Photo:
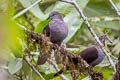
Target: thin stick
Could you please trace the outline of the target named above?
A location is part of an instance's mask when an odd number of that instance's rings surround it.
[[[119,17],[111,17],[106,16],[102,17],[91,17],[87,19],[89,20],[87,21],[92,22],[105,21],[119,21]]]
[[[53,65],[57,72],[60,71],[60,70],[57,65],[55,59],[54,54],[54,50],[52,50],[51,55],[50,61],[52,65]],[[62,74],[60,74],[60,77],[64,80],[70,80],[68,79]]]
[[[118,16],[119,16],[119,21],[120,19],[120,11],[119,10],[113,2],[112,0],[109,0],[110,3],[115,10]]]
[[[109,61],[115,72],[116,72],[115,64],[113,62],[111,58],[108,54],[104,47],[104,46],[101,42],[92,28],[92,27],[88,21],[87,17],[84,15],[82,11],[79,7],[75,0],[68,1],[66,0],[61,0],[61,1],[72,4],[76,9],[77,10],[84,21],[84,22],[87,26],[90,32],[94,38],[99,44],[103,52],[107,57]]]
[[[26,31],[27,31],[27,28],[24,26],[20,24],[16,23],[20,28]]]
[[[116,64],[116,69],[117,69],[116,73],[114,73],[110,80],[120,80],[120,56],[119,54],[118,61]]]
[[[41,1],[42,0],[39,0],[37,1],[28,7],[24,9],[20,12],[14,16],[13,15],[13,19],[15,19],[20,16],[27,12],[27,11],[33,7]]]
[[[29,62],[31,61],[29,61],[24,58],[24,59],[26,62],[37,75],[43,80],[45,80],[38,70]]]

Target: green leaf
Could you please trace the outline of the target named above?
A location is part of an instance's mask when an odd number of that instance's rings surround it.
[[[47,62],[43,65],[41,65],[39,69],[41,73],[42,72],[46,74],[55,73],[56,73],[56,71],[52,65]]]
[[[67,11],[71,13],[67,14],[67,16],[65,16],[64,20],[68,25],[69,30],[67,38],[64,40],[64,43],[68,42],[75,34],[78,30],[83,22],[83,20],[79,18],[80,14],[79,16],[78,12],[74,11],[77,10],[71,5],[65,3],[64,6],[67,6],[67,8],[63,8],[63,5],[61,4],[62,5],[57,8],[55,8],[59,10],[60,8],[60,12],[63,11],[64,12],[68,12],[66,11],[70,9],[72,11]],[[88,2],[90,1],[88,0],[81,0],[77,1],[77,2],[79,6],[82,10],[86,7]]]
[[[35,32],[39,33],[43,33],[42,32],[44,28],[51,20],[42,20],[44,21],[40,21],[40,23],[36,26],[35,31]]]
[[[44,15],[44,14],[40,8],[38,4],[36,5],[30,9],[30,10],[34,16],[35,16],[40,19],[44,19],[48,16]],[[31,5],[38,0],[19,0],[25,8],[29,7]]]
[[[8,3],[9,1],[8,8],[9,6],[8,13],[10,16],[14,14],[14,0],[9,0]]]
[[[76,11],[76,10],[73,5],[72,5],[68,3],[62,2],[58,2],[55,4],[55,8],[54,6],[53,11],[57,11],[64,14],[68,14],[68,13]],[[86,6],[89,1],[90,0],[76,0],[80,8],[83,10]]]
[[[120,9],[120,0],[113,0],[116,6]]]
[[[49,73],[51,74],[45,74],[42,76],[46,79],[44,80],[55,80],[53,79],[57,77],[54,77],[54,73]],[[54,79],[57,80],[62,80],[60,79]]]
[[[65,43],[68,42],[72,38],[72,36],[74,36],[74,35],[80,27],[83,22],[83,20],[79,18],[79,15],[75,13],[69,13],[64,19],[65,22],[68,24],[69,32],[68,32],[68,35],[67,38],[64,41]],[[74,19],[73,21],[72,19]],[[72,20],[72,21],[71,20]]]
[[[29,74],[31,70],[30,66],[23,60],[22,69],[23,71],[25,76],[29,75]]]
[[[13,0],[0,0],[0,15],[1,13],[3,17],[3,14],[5,16],[6,15],[6,16],[9,15],[10,15],[10,16],[14,14],[14,7]],[[6,14],[7,13],[7,15]]]
[[[103,73],[104,79],[105,80],[110,80],[111,75],[112,77],[113,69],[112,68],[100,67],[95,67],[95,71],[96,70]]]
[[[16,73],[18,71],[22,68],[22,59],[21,58],[17,58],[13,60],[8,64],[8,71],[12,74]]]
[[[84,12],[85,16],[90,17],[95,17],[108,16],[110,17],[111,15],[111,17],[116,16],[117,16],[115,10],[114,12],[114,8],[113,10],[110,4],[107,3],[110,3],[106,0],[99,0],[101,1],[95,0],[90,0],[87,7],[84,9]]]
[[[120,25],[119,21],[100,21],[96,22],[91,22],[92,25],[100,27],[107,28],[111,29],[118,30],[120,29],[120,27],[119,29]]]
[[[24,40],[25,42],[25,34],[24,30],[21,29],[15,22],[15,21],[10,19],[8,23],[9,25],[8,30],[9,28],[9,36],[7,41],[8,45],[12,52],[13,54],[14,52],[15,57],[22,57],[22,54],[24,50],[25,44]]]

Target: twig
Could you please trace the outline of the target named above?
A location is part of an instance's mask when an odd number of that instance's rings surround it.
[[[119,21],[119,17],[111,17],[105,16],[107,17],[103,16],[105,17],[91,17],[87,19],[89,20],[87,21],[92,22],[105,21]]]
[[[112,0],[109,0],[110,3],[115,10],[118,16],[119,16],[119,21],[120,19],[120,11],[119,10],[113,2]]]
[[[26,60],[24,56],[24,59],[26,62],[32,69],[42,80],[45,80],[38,70],[29,62],[31,61]]]
[[[114,73],[111,79],[112,80],[120,80],[120,56],[119,54],[118,62],[116,64],[116,69],[117,69],[116,73]]]
[[[60,71],[60,70],[57,65],[55,59],[54,54],[54,50],[52,50],[51,55],[50,61],[52,65],[53,65],[57,72]],[[69,80],[62,74],[59,76],[64,80]]]
[[[56,46],[50,42],[49,41],[48,39],[49,46],[51,46],[50,49],[50,57],[49,55],[47,56],[51,58],[48,58],[51,63],[54,67],[58,73],[58,75],[63,74],[58,72],[62,70],[62,72],[67,71],[71,71],[69,72],[73,71],[74,74],[72,74],[73,78],[74,79],[75,79],[79,76],[76,75],[84,74],[86,71],[86,69],[88,73],[89,71],[89,74],[92,74],[91,71],[88,70],[91,68],[86,62],[87,61],[84,61],[81,57],[81,56],[74,54],[71,52],[66,50],[65,48]],[[49,37],[46,37],[41,34],[41,35],[32,31],[26,31],[28,32],[28,36],[31,36],[32,36],[32,38],[30,37],[30,40],[28,40],[32,42],[31,40],[35,41],[36,40],[40,40],[44,42],[40,42],[43,43],[44,45],[45,43],[45,41],[42,40],[45,40]],[[57,67],[56,61],[54,56],[58,56],[54,54],[57,53],[55,54],[60,53],[61,55],[60,59],[61,57],[63,60],[62,59],[62,64],[64,65],[63,69],[59,70],[58,65]],[[30,53],[29,49],[26,48],[24,51],[26,53]],[[66,77],[62,75],[60,77],[65,80],[69,80],[65,78]],[[42,51],[42,48],[46,48],[44,47],[41,48]],[[38,44],[41,43],[39,42],[38,43]],[[25,54],[26,56],[28,55],[26,54]],[[63,56],[65,57],[62,57]]]
[[[15,19],[20,16],[27,12],[27,11],[33,7],[41,1],[42,0],[39,0],[37,1],[31,5],[20,12],[14,16],[13,15],[13,19]]]
[[[87,26],[90,32],[94,38],[99,44],[103,52],[107,57],[115,72],[116,72],[115,64],[113,62],[111,58],[108,54],[104,47],[104,46],[101,42],[92,28],[89,22],[88,21],[87,17],[84,15],[82,11],[79,7],[75,0],[68,1],[66,0],[59,0],[61,1],[72,4],[76,9],[77,10],[84,21],[84,22]]]
[[[16,23],[20,28],[26,31],[27,31],[27,28],[24,26],[18,23]]]

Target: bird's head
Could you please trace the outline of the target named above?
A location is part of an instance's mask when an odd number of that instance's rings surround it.
[[[59,19],[63,20],[61,14],[59,12],[53,11],[53,13],[52,11],[47,19],[51,19],[51,20],[55,19]]]

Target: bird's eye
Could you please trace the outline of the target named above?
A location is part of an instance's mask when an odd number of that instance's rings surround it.
[[[57,15],[55,14],[51,15],[53,16]]]

